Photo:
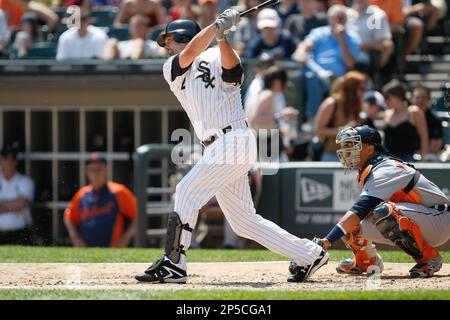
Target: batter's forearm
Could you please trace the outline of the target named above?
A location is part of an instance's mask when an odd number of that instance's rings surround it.
[[[239,56],[237,54],[226,40],[222,40],[224,41],[219,41],[219,47],[221,54],[221,59],[222,67],[225,69],[232,69],[237,66],[240,62]]]
[[[188,67],[194,60],[197,56],[207,49],[211,41],[215,38],[216,28],[215,24],[212,24],[202,30],[190,41],[179,55],[179,64],[182,69]]]

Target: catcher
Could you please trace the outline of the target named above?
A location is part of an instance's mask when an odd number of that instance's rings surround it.
[[[413,258],[417,264],[409,271],[411,278],[423,278],[430,277],[441,269],[443,260],[436,248],[448,241],[450,237],[450,214],[449,201],[443,192],[410,164],[402,161],[390,155],[381,144],[381,137],[378,131],[367,126],[359,126],[341,130],[336,137],[336,143],[341,147],[337,151],[338,158],[345,169],[360,169],[357,177],[361,190],[360,197],[325,238],[314,240],[328,250],[337,239],[342,238],[347,247],[354,251],[354,258],[341,261],[337,268],[338,273],[353,274],[371,273],[377,269],[380,273],[383,269],[383,262],[373,243],[380,243],[394,245]]]

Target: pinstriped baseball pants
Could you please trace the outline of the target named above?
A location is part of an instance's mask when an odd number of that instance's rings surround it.
[[[264,246],[272,251],[295,260],[300,265],[307,265],[313,263],[319,256],[323,249],[308,239],[301,239],[287,232],[274,223],[256,214],[252,199],[247,173],[256,158],[256,140],[251,130],[246,128],[231,131],[220,137],[206,148],[202,158],[177,185],[175,196],[175,210],[179,215],[183,224],[187,223],[192,227],[196,225],[199,210],[214,196],[215,196],[226,218],[237,235],[253,240]],[[180,244],[187,250],[191,241],[191,232],[183,230],[181,234]]]

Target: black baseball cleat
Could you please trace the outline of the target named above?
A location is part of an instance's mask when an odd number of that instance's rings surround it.
[[[295,261],[291,260],[289,267],[289,271],[292,275],[286,280],[289,282],[303,282],[305,281],[320,268],[328,263],[329,258],[329,254],[324,249],[319,257],[313,262],[315,263],[305,266],[298,266]]]
[[[136,275],[135,279],[140,282],[159,283],[186,283],[187,279],[187,274],[185,270],[178,267],[169,259],[165,256],[163,256],[154,263],[142,274]]]

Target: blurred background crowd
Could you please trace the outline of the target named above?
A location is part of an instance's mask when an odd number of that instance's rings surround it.
[[[334,138],[340,127],[364,123],[377,127],[383,132],[386,145],[392,153],[406,160],[448,161],[449,157],[447,122],[434,111],[446,111],[432,95],[432,90],[441,90],[405,78],[408,58],[448,53],[449,15],[450,5],[444,0],[328,0],[282,0],[273,8],[253,13],[242,19],[236,31],[230,35],[229,39],[242,58],[258,60],[252,74],[254,78],[245,89],[244,105],[252,127],[260,129],[280,129],[282,136],[280,140],[281,161],[295,160],[336,161]],[[178,19],[194,19],[202,28],[213,22],[217,14],[232,6],[242,10],[260,4],[261,0],[49,0],[0,0],[0,56],[5,59],[101,59],[108,60],[165,58],[165,50],[157,45],[155,40],[168,22]],[[291,107],[285,93],[291,86],[301,98]],[[294,73],[279,66],[282,61],[294,62],[297,66]],[[441,52],[436,52],[438,45],[426,40],[433,37],[444,37]]]

